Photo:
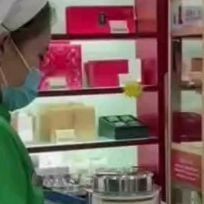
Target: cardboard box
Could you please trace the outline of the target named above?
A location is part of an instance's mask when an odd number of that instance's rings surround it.
[[[119,74],[125,73],[124,74],[129,72],[128,65],[128,60],[99,60],[97,61],[88,61],[90,62],[86,63],[85,68],[87,79],[88,85],[91,87],[116,87],[114,86],[118,87],[119,85]]]
[[[191,71],[196,71],[197,73],[197,71],[201,72],[202,70],[203,65],[203,61],[202,58],[192,58],[191,63]]]
[[[42,142],[48,142],[53,141],[51,142],[69,141],[73,141],[73,140],[77,141],[91,139],[95,138],[96,134],[95,110],[93,106],[85,106],[78,104],[74,105],[73,103],[69,105],[60,105],[53,107],[47,108],[44,110],[39,111],[38,116],[38,139]]]
[[[172,204],[193,204],[191,203],[201,204],[202,202],[202,163],[201,165],[203,147],[202,142],[193,142],[191,143],[182,143],[178,144],[174,143],[172,148],[172,167],[171,171],[172,179]]]
[[[83,107],[79,107],[75,108],[74,117],[74,127],[76,134],[77,137],[83,139],[83,140],[87,140],[94,139],[96,136],[96,123],[95,110],[93,106],[85,106]]]

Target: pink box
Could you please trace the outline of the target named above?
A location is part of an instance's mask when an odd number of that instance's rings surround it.
[[[68,7],[66,10],[66,24],[67,34],[72,35],[100,35],[115,33],[136,33],[135,12],[134,7],[130,6],[95,6],[93,7]],[[116,30],[113,29],[114,25]],[[114,24],[116,23],[117,25]]]
[[[128,73],[128,60],[108,60],[106,61],[89,61],[89,62],[85,64],[85,68],[87,79],[88,85],[91,87],[112,87],[119,86],[119,79],[118,75],[124,73]]]
[[[49,48],[48,52],[45,57],[44,61],[41,64],[41,71],[42,71],[44,75],[42,81],[41,80],[40,90],[48,90],[53,88],[51,86],[50,88],[49,80],[52,79],[61,79],[65,81],[65,87],[61,88],[78,89],[82,88],[82,73],[81,46],[79,45],[72,45],[65,41],[52,41],[49,46]]]

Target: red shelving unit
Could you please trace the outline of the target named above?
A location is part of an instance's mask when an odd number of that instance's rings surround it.
[[[137,33],[124,35],[120,34],[113,35],[95,36],[90,37],[85,35],[70,36],[63,34],[53,34],[51,39],[58,40],[64,39],[69,40],[115,40],[119,39],[124,40],[135,40],[137,48],[137,57],[142,59],[142,74],[143,94],[137,101],[138,118],[146,124],[150,129],[150,135],[155,135],[155,137],[144,139],[121,141],[112,141],[114,140],[89,142],[70,144],[54,145],[48,145],[32,146],[28,147],[29,153],[56,151],[65,151],[83,149],[103,148],[125,146],[133,146],[138,145],[139,153],[138,159],[139,165],[148,167],[156,173],[156,181],[162,188],[162,192],[163,200],[166,200],[166,184],[165,182],[166,178],[165,174],[166,170],[165,159],[165,140],[166,136],[165,129],[166,117],[165,113],[166,109],[165,107],[166,85],[168,65],[168,0],[135,0],[137,19]],[[113,94],[122,93],[124,89],[117,87],[115,88],[100,88],[72,90],[43,91],[39,93],[39,97],[65,96],[82,95]]]

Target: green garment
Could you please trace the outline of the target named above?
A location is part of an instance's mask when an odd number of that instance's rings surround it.
[[[0,105],[0,204],[43,204],[43,193],[42,189],[35,184],[35,175],[31,160],[28,153],[21,140],[15,131],[10,125],[10,115],[6,108]]]

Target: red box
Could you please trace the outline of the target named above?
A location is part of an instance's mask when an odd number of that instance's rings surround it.
[[[174,112],[173,117],[173,140],[174,142],[201,141],[202,129],[202,119],[200,114],[189,112]]]
[[[76,89],[82,88],[82,69],[81,50],[81,46],[79,45],[72,45],[65,41],[54,41],[50,43],[48,52],[46,55],[44,60],[41,65],[41,71],[42,71],[44,75],[42,81],[41,80],[40,90],[47,90],[51,89],[49,85],[49,79],[52,78],[64,78],[66,82],[66,87],[63,88]]]
[[[128,60],[108,60],[106,61],[88,61],[90,62],[86,63],[85,68],[87,79],[88,85],[91,87],[112,87],[119,86],[119,80],[118,75],[122,73],[128,73]]]
[[[172,145],[173,149],[172,150],[172,163],[171,167],[172,185],[172,200],[174,204],[183,204],[202,203],[202,155],[203,147],[202,142],[193,142],[191,143],[182,143],[178,144],[174,143]]]
[[[67,34],[72,35],[91,35],[89,36],[98,35],[107,35],[113,33],[124,34],[131,33],[135,33],[136,31],[136,27],[134,9],[132,6],[97,6],[93,7],[68,7],[66,10],[66,24]],[[118,27],[113,29],[114,26],[110,25],[112,21],[118,22],[123,21],[123,23]]]

